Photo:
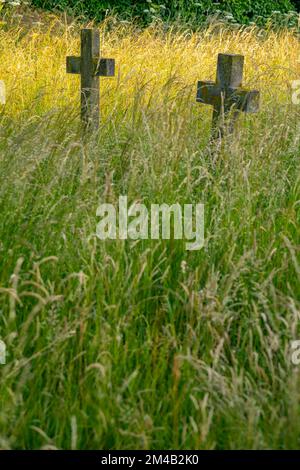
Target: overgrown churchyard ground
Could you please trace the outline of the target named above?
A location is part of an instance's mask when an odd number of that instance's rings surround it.
[[[100,79],[100,123],[98,132],[84,131],[80,118],[80,76],[66,74],[66,56],[80,56],[80,29],[97,26],[77,23],[41,13],[38,19],[4,18],[0,28],[0,78],[5,84],[7,104],[0,104],[0,448],[5,449],[295,449],[300,447],[300,379],[299,356],[300,287],[299,232],[300,201],[299,116],[300,45],[293,30],[259,30],[255,25],[233,29],[215,23],[197,32],[154,24],[145,29],[111,19],[99,24],[101,57],[115,58],[115,77]],[[153,204],[205,205],[205,241],[203,249],[188,251],[185,238],[98,239],[97,228],[101,203],[117,207],[120,196],[127,197],[128,207],[141,203],[149,210]],[[233,133],[220,143],[211,138],[212,107],[196,101],[197,81],[216,81],[216,66],[219,53],[242,55],[245,59],[243,81],[244,89],[260,91],[260,106],[258,114],[240,114]]]

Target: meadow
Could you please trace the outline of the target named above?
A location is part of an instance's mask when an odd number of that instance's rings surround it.
[[[300,369],[291,362],[291,342],[300,338],[300,244],[299,221],[300,213],[299,106],[293,105],[291,82],[300,78],[300,44],[292,31],[260,30],[254,26],[231,29],[217,23],[196,32],[154,25],[142,30],[130,23],[108,19],[100,25],[103,56],[116,58],[117,77],[101,80],[101,122],[99,133],[82,136],[79,123],[79,77],[66,74],[66,56],[79,54],[80,24],[47,15],[31,24],[2,21],[0,28],[0,79],[6,81],[7,105],[0,107],[0,336],[7,346],[7,364],[0,366],[0,449],[295,449],[300,447]],[[160,203],[205,203],[205,248],[196,252],[186,252],[184,240],[99,241],[95,235],[99,202],[117,202],[119,195],[128,195],[129,202]],[[214,79],[218,52],[245,54],[245,86],[261,90],[261,113],[240,117],[234,138],[225,140],[217,153],[210,140],[211,108],[195,102],[197,80]]]

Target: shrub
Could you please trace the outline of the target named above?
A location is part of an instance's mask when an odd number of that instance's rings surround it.
[[[137,17],[145,23],[149,23],[154,18],[160,18],[164,20],[172,20],[181,19],[186,21],[201,22],[206,16],[215,12],[226,12],[231,13],[236,21],[242,23],[247,23],[256,19],[260,22],[266,20],[275,11],[286,13],[294,8],[290,0],[221,0],[218,2],[211,0],[31,0],[34,6],[51,9],[69,10],[77,14],[100,20],[108,13],[115,13],[124,17]]]

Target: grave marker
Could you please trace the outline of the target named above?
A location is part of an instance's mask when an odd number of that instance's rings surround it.
[[[210,81],[198,81],[197,102],[213,106],[213,115],[212,124],[214,137],[220,137],[224,136],[226,130],[229,135],[234,131],[234,124],[240,112],[251,113],[255,113],[259,111],[259,101],[260,95],[259,91],[255,90],[250,91],[242,89],[244,62],[244,56],[232,54],[219,54],[218,58],[216,82]]]
[[[99,77],[113,77],[115,74],[115,59],[100,58],[100,35],[98,30],[86,29],[81,30],[81,57],[67,57],[67,73],[81,75],[81,118],[85,128],[90,128],[97,130],[99,126],[100,110],[100,100]]]

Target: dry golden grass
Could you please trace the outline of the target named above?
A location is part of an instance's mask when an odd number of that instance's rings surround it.
[[[103,56],[115,57],[117,66],[117,79],[102,80],[102,92],[104,96],[103,109],[117,107],[121,111],[136,99],[136,91],[143,90],[144,100],[164,101],[167,89],[168,97],[187,89],[193,95],[198,79],[214,79],[216,71],[216,59],[219,52],[239,53],[245,55],[245,86],[258,88],[262,92],[263,102],[274,101],[289,96],[291,80],[296,79],[300,74],[300,47],[298,39],[290,32],[262,32],[254,28],[248,28],[238,31],[229,31],[215,24],[204,31],[194,33],[169,31],[165,33],[158,27],[153,27],[140,31],[129,25],[114,25],[113,20],[107,20],[101,27],[101,44]],[[7,113],[15,115],[31,107],[38,97],[39,106],[44,110],[50,109],[79,102],[79,77],[67,76],[65,68],[66,56],[79,54],[79,27],[75,23],[66,25],[50,18],[49,27],[33,24],[30,29],[16,26],[7,30],[3,24],[0,33],[0,42],[1,78],[6,82],[8,93]],[[193,98],[190,106],[195,105]]]

